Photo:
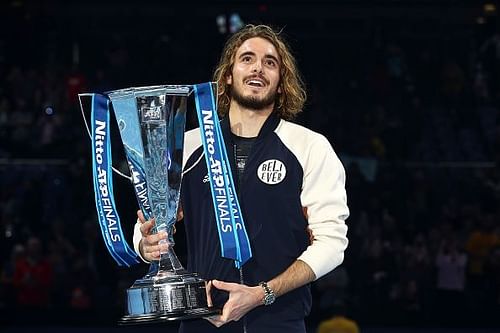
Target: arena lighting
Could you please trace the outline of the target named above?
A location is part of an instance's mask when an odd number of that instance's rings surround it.
[[[485,3],[483,7],[484,11],[489,14],[496,12],[496,5],[493,3]]]
[[[224,34],[227,32],[226,23],[226,19],[225,15],[218,15],[216,18],[216,22],[218,29],[218,30],[220,34]]]
[[[233,13],[228,16],[224,15],[221,14],[216,17],[216,23],[220,34],[225,34],[228,32],[232,34],[240,30],[244,25],[244,23],[238,13]]]
[[[53,115],[54,114],[54,110],[51,106],[47,106],[44,111],[45,111],[45,114],[49,116]]]
[[[237,13],[233,13],[230,15],[229,22],[229,29],[231,33],[234,33],[240,30],[244,25],[244,24],[239,14]]]

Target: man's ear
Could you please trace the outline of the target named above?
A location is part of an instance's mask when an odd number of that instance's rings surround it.
[[[282,93],[281,84],[278,86],[277,93],[280,94]]]
[[[226,84],[231,85],[232,83],[232,74],[228,74],[230,75],[227,75],[226,82]]]

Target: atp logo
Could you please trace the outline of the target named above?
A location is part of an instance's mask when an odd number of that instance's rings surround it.
[[[282,182],[286,176],[286,168],[283,162],[275,159],[270,159],[260,164],[257,170],[257,175],[261,181],[265,183],[270,185],[274,185]]]

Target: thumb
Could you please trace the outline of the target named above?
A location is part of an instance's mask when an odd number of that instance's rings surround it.
[[[141,223],[145,223],[146,221],[146,220],[141,210],[138,210],[137,213],[138,219],[139,219]]]
[[[142,236],[147,236],[151,233],[151,229],[152,229],[155,223],[155,220],[153,219],[148,221],[147,221],[141,224],[140,229]]]
[[[229,291],[231,291],[233,288],[234,283],[230,283],[217,280],[212,280],[212,286],[220,290]]]

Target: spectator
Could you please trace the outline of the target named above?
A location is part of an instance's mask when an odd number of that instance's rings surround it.
[[[343,316],[335,316],[330,319],[321,322],[317,330],[317,333],[359,333],[360,331],[358,326],[356,322]]]
[[[443,241],[436,256],[437,280],[437,299],[440,304],[439,308],[445,323],[455,319],[460,320],[465,313],[464,303],[465,303],[464,293],[466,284],[466,272],[467,256],[459,247],[455,239],[448,238]]]
[[[42,252],[42,244],[39,238],[35,237],[30,237],[26,244],[26,252],[25,256],[18,259],[15,266],[13,281],[16,293],[16,303],[22,310],[29,311],[36,311],[42,309],[47,309],[50,305],[50,294],[52,287],[52,266]]]

